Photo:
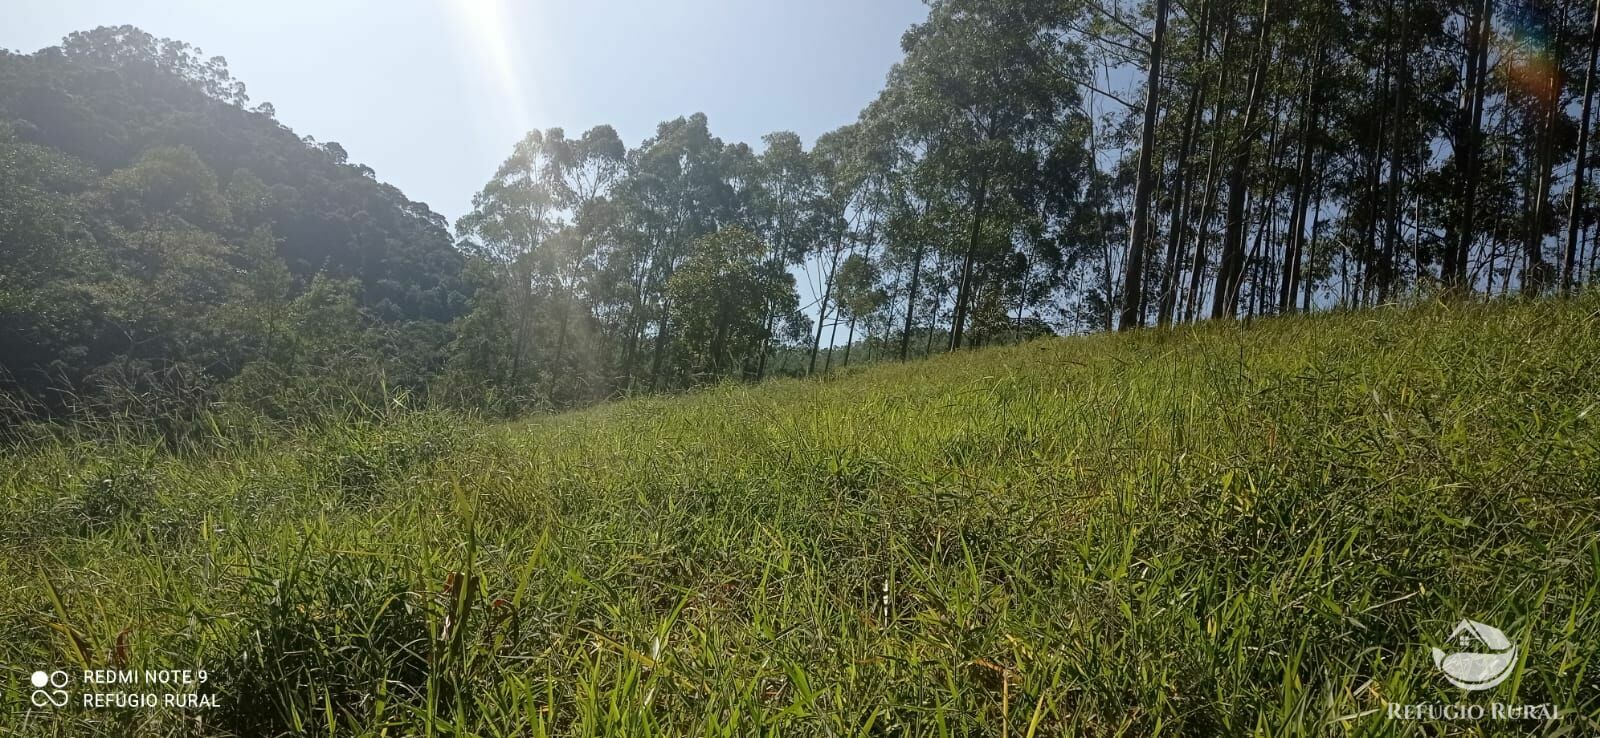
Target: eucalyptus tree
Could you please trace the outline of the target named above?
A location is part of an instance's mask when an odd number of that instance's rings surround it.
[[[1212,298],[1211,315],[1213,319],[1234,317],[1237,313],[1246,257],[1244,248],[1246,231],[1245,208],[1247,191],[1252,184],[1246,178],[1252,159],[1254,136],[1261,125],[1261,112],[1264,106],[1266,80],[1275,39],[1271,32],[1274,15],[1271,0],[1263,0],[1258,16],[1254,21],[1254,44],[1244,105],[1238,116],[1239,137],[1233,144],[1227,167],[1227,199],[1224,236]]]
[[[1058,141],[1078,109],[1076,75],[1071,72],[1082,65],[1075,46],[1061,43],[1054,31],[1071,8],[1060,3],[1026,2],[1016,3],[993,0],[937,0],[930,5],[928,20],[911,28],[901,40],[906,58],[891,71],[879,105],[891,109],[910,135],[929,144],[918,165],[947,193],[944,197],[964,210],[965,236],[957,255],[956,293],[948,347],[960,349],[975,286],[974,274],[980,260],[1010,251],[1009,244],[985,244],[986,234],[1009,231],[987,229],[996,199],[1025,197],[1028,190],[1044,185],[1039,174],[1045,155]]]
[[[1150,37],[1145,101],[1132,216],[1130,243],[1125,261],[1125,277],[1118,330],[1142,327],[1144,318],[1142,309],[1144,262],[1150,228],[1150,205],[1153,194],[1156,133],[1162,76],[1162,63],[1165,44],[1169,0],[1156,0],[1154,28]]]
[[[550,139],[562,137],[558,128],[546,133],[534,129],[519,141],[488,183],[473,197],[473,210],[457,222],[458,234],[481,245],[481,253],[495,265],[502,281],[511,329],[511,362],[505,382],[514,386],[520,382],[533,340],[535,314],[541,294],[549,291],[549,271],[540,269],[540,261],[550,262],[551,238],[563,226],[560,217],[562,206],[560,147],[550,145]]]
[[[868,191],[866,206],[874,211],[877,221],[877,234],[883,248],[882,262],[902,273],[898,280],[904,284],[902,327],[899,357],[903,361],[909,357],[911,341],[920,315],[918,308],[927,298],[927,264],[929,255],[943,248],[946,230],[934,220],[934,205],[944,194],[932,169],[919,166],[938,134],[906,125],[900,116],[912,110],[895,106],[893,97],[882,96],[867,107],[860,116],[862,135],[867,143]],[[937,316],[929,314],[930,335]]]
[[[820,136],[809,157],[821,191],[813,201],[815,224],[814,242],[811,251],[820,271],[817,323],[809,358],[808,373],[814,372],[824,329],[827,324],[833,304],[835,281],[841,257],[867,238],[867,230],[862,227],[867,218],[866,200],[870,170],[861,124],[850,124]]]
[[[593,281],[603,247],[615,232],[611,229],[612,211],[608,199],[611,189],[623,172],[627,149],[611,125],[601,125],[591,129],[575,140],[567,138],[559,127],[546,132],[546,144],[552,152],[551,184],[563,216],[563,227],[550,237],[545,248],[538,250],[538,268],[547,274],[553,289],[551,298],[557,333],[550,366],[549,392],[556,395],[560,378],[576,370],[567,363],[569,338],[576,313],[587,321],[592,318],[590,295],[585,294],[585,286]]]
[[[760,199],[759,212],[761,216],[755,231],[767,247],[767,260],[771,268],[784,269],[801,262],[816,240],[818,230],[817,205],[821,192],[815,166],[798,135],[787,130],[764,135],[765,148],[758,161],[760,185],[757,195]],[[766,337],[757,360],[756,377],[759,381],[766,373],[766,366],[777,321],[783,318],[783,304],[775,302],[768,306],[765,322]]]
[[[1298,136],[1288,237],[1284,247],[1276,309],[1281,313],[1292,312],[1295,308],[1303,273],[1314,258],[1314,254],[1308,254],[1307,220],[1314,195],[1317,163],[1326,159],[1321,154],[1324,136],[1321,132],[1325,124],[1322,119],[1323,105],[1326,95],[1322,84],[1327,60],[1326,39],[1319,37],[1311,41],[1311,50],[1302,63],[1298,78],[1292,82],[1301,88],[1298,104]],[[1311,281],[1308,275],[1306,282],[1308,295]],[[1313,27],[1323,24],[1306,24]]]
[[[633,295],[622,360],[627,385],[633,386],[640,371],[648,370],[650,388],[661,388],[670,380],[668,358],[671,333],[671,296],[665,288],[680,264],[688,255],[695,240],[735,220],[734,190],[724,178],[724,142],[710,134],[705,114],[698,114],[661,123],[654,135],[629,154],[626,177],[615,187],[623,230],[628,240],[626,251]],[[648,365],[643,357],[648,349]]]
[[[791,273],[770,261],[767,244],[742,227],[734,226],[696,238],[687,257],[668,281],[666,289],[681,338],[679,342],[691,377],[716,378],[730,376],[734,371],[753,372],[756,355],[769,340],[770,327],[767,318],[774,307],[792,315],[798,302]]]
[[[1600,0],[1596,0],[1591,16],[1584,77],[1581,110],[1578,122],[1579,134],[1577,139],[1573,179],[1568,196],[1568,226],[1561,264],[1561,288],[1564,293],[1570,293],[1574,288],[1580,255],[1578,245],[1581,221],[1580,210],[1583,204],[1590,129],[1590,121],[1596,82],[1597,58],[1600,54]]]
[[[1210,87],[1213,35],[1215,30],[1216,0],[1200,0],[1190,21],[1199,25],[1189,42],[1191,59],[1174,59],[1171,51],[1183,51],[1182,18],[1178,19],[1177,43],[1163,43],[1163,50],[1171,61],[1178,61],[1172,75],[1179,90],[1186,83],[1189,91],[1180,124],[1179,143],[1174,157],[1168,188],[1168,232],[1157,307],[1157,322],[1161,327],[1170,324],[1175,316],[1185,256],[1184,240],[1193,230],[1190,225],[1191,213],[1198,198],[1190,193],[1194,186],[1192,174],[1202,118],[1209,95],[1218,95]]]
[[[1471,244],[1476,237],[1477,199],[1482,157],[1483,121],[1488,85],[1488,57],[1492,39],[1491,34],[1494,0],[1467,0],[1465,14],[1461,24],[1464,78],[1460,88],[1459,104],[1453,121],[1452,152],[1453,180],[1456,186],[1445,222],[1446,232],[1442,268],[1444,282],[1458,292],[1469,289],[1468,270]]]
[[[880,285],[881,275],[879,265],[866,253],[854,253],[845,258],[839,267],[837,276],[838,308],[848,325],[843,362],[848,365],[850,351],[855,341],[857,322],[870,320],[871,316],[883,307],[888,299],[887,293]]]

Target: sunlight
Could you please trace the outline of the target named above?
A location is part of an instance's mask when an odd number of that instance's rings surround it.
[[[504,0],[451,0],[449,4],[465,45],[470,48],[480,64],[485,66],[497,85],[503,101],[518,131],[527,131],[532,125],[529,107],[519,80],[518,68],[520,63],[507,34],[511,25]]]

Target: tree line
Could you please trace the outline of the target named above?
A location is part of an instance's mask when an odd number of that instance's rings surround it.
[[[1600,3],[1395,0],[1371,3],[1235,3],[1201,0],[1176,8],[1169,0],[1156,0],[1125,16],[1101,7],[1103,33],[1093,47],[1096,62],[1142,72],[1141,141],[1131,174],[1131,230],[1119,306],[1119,327],[1380,304],[1420,290],[1459,296],[1570,291],[1594,276],[1595,194],[1587,184],[1593,156],[1589,149]]]
[[[896,360],[1043,335],[1373,306],[1425,292],[1453,298],[1571,291],[1595,279],[1596,203],[1589,147],[1600,3],[1391,0],[1376,2],[1233,0],[936,0],[902,39],[903,57],[857,119],[808,143],[792,132],[771,132],[754,145],[721,140],[703,114],[669,120],[632,148],[609,126],[529,131],[452,226],[328,144],[297,136],[249,100],[222,60],[127,27],[95,29],[31,55],[0,54],[0,383],[11,419],[98,410],[192,421],[220,403],[284,418],[310,414],[328,400],[383,406],[401,397],[505,412],[579,405],[628,393],[670,391],[713,381],[816,374],[861,361]]]

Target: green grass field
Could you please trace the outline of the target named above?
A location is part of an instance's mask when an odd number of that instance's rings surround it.
[[[179,457],[132,442],[55,440],[0,454],[0,661],[6,665],[0,734],[208,736],[878,735],[1113,736],[1600,734],[1600,295],[1564,301],[1390,310],[1045,341],[839,374],[827,380],[737,385],[501,425],[393,408],[384,420],[338,422],[283,438],[223,431],[212,450]],[[187,710],[81,707],[83,669],[203,668],[219,707]],[[1499,688],[1470,694],[1447,683],[1429,656],[1463,616],[1499,626],[1519,646],[1520,666]],[[1387,703],[1556,703],[1561,722],[1409,723],[1387,718]],[[33,708],[29,673],[58,668],[72,673],[70,704]]]

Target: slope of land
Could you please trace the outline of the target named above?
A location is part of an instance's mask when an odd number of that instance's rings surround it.
[[[1047,341],[855,372],[835,379],[735,386],[499,426],[395,409],[387,420],[339,423],[286,440],[217,440],[215,452],[178,459],[133,443],[51,441],[0,458],[0,661],[32,668],[205,668],[216,709],[31,709],[26,670],[7,678],[4,723],[21,734],[324,735],[731,735],[1316,735],[1421,731],[1386,718],[1388,702],[1557,703],[1572,735],[1600,732],[1600,501],[1600,295],[1571,300],[1390,310]],[[1521,666],[1496,690],[1469,694],[1446,683],[1428,655],[1464,616],[1500,627],[1519,648]],[[1483,730],[1540,733],[1549,725],[1507,722]]]

